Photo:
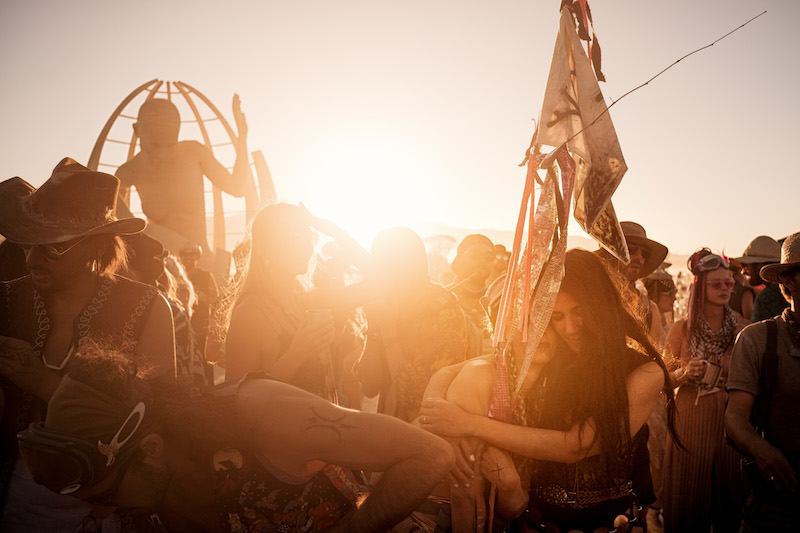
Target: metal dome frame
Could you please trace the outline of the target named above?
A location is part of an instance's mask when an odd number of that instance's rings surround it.
[[[119,118],[136,120],[136,116],[122,113],[141,93],[146,93],[145,101],[153,99],[158,95],[165,95],[170,102],[176,96],[181,96],[191,111],[193,120],[181,120],[181,125],[189,123],[196,124],[200,131],[203,144],[212,150],[224,146],[233,146],[237,138],[237,134],[216,106],[202,93],[188,84],[180,81],[173,82],[153,79],[134,89],[117,107],[107,120],[95,143],[86,166],[93,170],[103,167],[116,169],[135,155],[139,136],[131,129],[130,140],[109,139],[108,135]],[[253,160],[250,167],[255,166],[259,187],[249,186],[245,198],[245,212],[247,220],[251,219],[262,204],[275,200],[276,196],[274,185],[265,159],[261,151],[255,151],[251,153]],[[213,216],[212,250],[226,250],[226,226],[222,192],[211,183]],[[127,145],[127,158],[117,165],[101,162],[104,149],[109,143]],[[206,122],[219,121],[228,137],[227,142],[212,144]],[[214,114],[207,119],[202,117],[195,98],[201,102]],[[161,89],[166,83],[166,91]]]

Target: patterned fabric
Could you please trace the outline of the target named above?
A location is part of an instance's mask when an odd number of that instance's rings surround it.
[[[634,484],[639,466],[637,451],[641,451],[646,444],[649,433],[645,425],[632,439],[630,445],[623,449],[612,449],[571,464],[528,459],[522,468],[529,468],[531,473],[530,505],[543,515],[542,521],[556,524],[563,531],[573,530],[592,531],[597,527],[610,527],[616,516],[629,510],[632,501]],[[543,411],[548,408],[548,388],[556,386],[549,375],[543,375],[525,396],[526,419],[528,427],[562,430],[568,429],[573,424],[566,421],[551,426],[543,423]],[[650,359],[635,350],[627,350],[627,366],[630,372]],[[618,461],[610,461],[610,454],[614,454]]]
[[[73,324],[73,339],[71,349],[76,349],[82,340],[91,338],[105,345],[112,345],[124,354],[132,354],[158,290],[153,287],[122,278],[102,278],[96,294],[78,316]],[[0,335],[18,338],[29,342],[40,356],[50,329],[50,320],[43,301],[31,282],[30,277],[26,277],[3,283],[0,292]],[[42,418],[46,405],[40,400],[21,390],[1,376],[0,385],[5,397],[5,411],[0,429],[0,505],[4,504],[7,487],[17,454],[16,433],[26,428],[33,422]],[[69,368],[69,362],[61,372],[65,373]]]
[[[164,294],[171,308],[173,317],[175,340],[177,378],[179,383],[187,385],[198,390],[208,384],[206,373],[206,360],[196,340],[195,332],[188,316],[183,307],[179,302]]]
[[[253,531],[291,533],[324,531],[345,515],[352,511],[363,490],[351,473],[337,466],[329,465],[304,483],[294,484],[279,480],[256,461],[245,476],[239,491],[232,496],[221,500],[224,511],[223,521],[232,533],[244,533]]]
[[[273,532],[286,533],[323,531],[354,509],[358,500],[366,494],[366,490],[350,471],[334,465],[329,465],[309,479],[299,480],[266,467],[264,462],[242,445],[239,449],[231,449],[218,452],[213,458],[215,499],[221,510],[221,521],[233,533],[258,532]],[[240,384],[251,379],[270,379],[263,373],[246,375],[236,382],[228,382],[215,388],[209,393],[218,401],[223,403],[233,416],[235,412],[236,397]]]
[[[712,356],[718,356],[722,354],[732,345],[738,326],[738,319],[730,307],[725,306],[722,326],[717,332],[712,331],[710,326],[704,314],[700,314],[696,328],[690,340],[690,349],[692,354],[697,357],[701,357],[707,360]]]
[[[443,287],[431,283],[423,296],[413,308],[404,312],[400,317],[397,330],[398,340],[402,348],[404,360],[392,378],[393,382],[387,395],[381,394],[379,411],[409,422],[417,417],[428,380],[437,371],[445,366],[460,362],[467,358],[469,341],[468,322],[455,297]],[[388,403],[386,396],[390,397]]]

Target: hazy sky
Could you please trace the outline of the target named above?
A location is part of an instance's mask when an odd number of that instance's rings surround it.
[[[0,179],[19,175],[35,185],[42,184],[60,158],[69,155],[85,163],[105,120],[128,93],[151,78],[185,82],[204,92],[230,119],[230,97],[239,92],[250,127],[249,148],[266,154],[280,198],[299,201],[363,237],[385,226],[428,220],[469,228],[514,229],[525,172],[518,168],[538,116],[558,26],[558,0],[482,2],[464,0],[348,1],[69,1],[3,0],[0,4]],[[738,256],[754,235],[781,237],[800,230],[798,173],[793,163],[800,119],[797,84],[800,79],[800,3],[795,0],[594,0],[590,0],[608,82],[600,85],[609,103],[683,55],[716,39],[762,11],[768,13],[715,46],[691,57],[610,110],[629,169],[613,200],[621,219],[642,222],[650,235],[681,254],[705,245]]]

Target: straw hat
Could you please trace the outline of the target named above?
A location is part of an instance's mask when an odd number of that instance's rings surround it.
[[[786,238],[781,248],[781,253],[780,262],[767,265],[761,268],[760,275],[765,281],[776,283],[780,282],[779,276],[785,272],[796,268],[800,268],[800,233],[795,233]]]
[[[757,237],[750,242],[744,251],[742,257],[731,258],[731,260],[744,264],[765,263],[776,263],[780,260],[781,252],[781,245],[774,239],[768,236],[761,235]]]
[[[120,181],[113,175],[92,171],[69,158],[65,158],[55,168],[51,176],[38,190],[18,176],[0,183],[0,232],[7,240],[21,244],[39,244],[64,242],[81,237],[99,234],[133,234],[141,232],[147,224],[143,219],[130,217],[120,220],[116,218],[116,203]]]
[[[668,253],[668,248],[662,244],[647,237],[645,229],[640,224],[629,221],[624,221],[619,223],[626,241],[647,250],[644,264],[639,275],[640,278],[645,277],[652,273],[662,264]]]

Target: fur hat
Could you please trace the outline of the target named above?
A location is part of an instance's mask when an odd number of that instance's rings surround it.
[[[120,220],[116,219],[116,203],[120,180],[112,175],[90,170],[69,158],[65,158],[55,168],[50,178],[38,190],[18,176],[0,183],[0,233],[10,241],[22,244],[41,244],[65,242],[76,238],[99,234],[133,234],[141,232],[146,226],[145,220],[131,217]]]
[[[780,275],[789,270],[800,268],[800,233],[795,233],[786,238],[781,248],[781,253],[780,262],[766,265],[760,269],[760,276],[766,281],[776,283],[780,282]]]

